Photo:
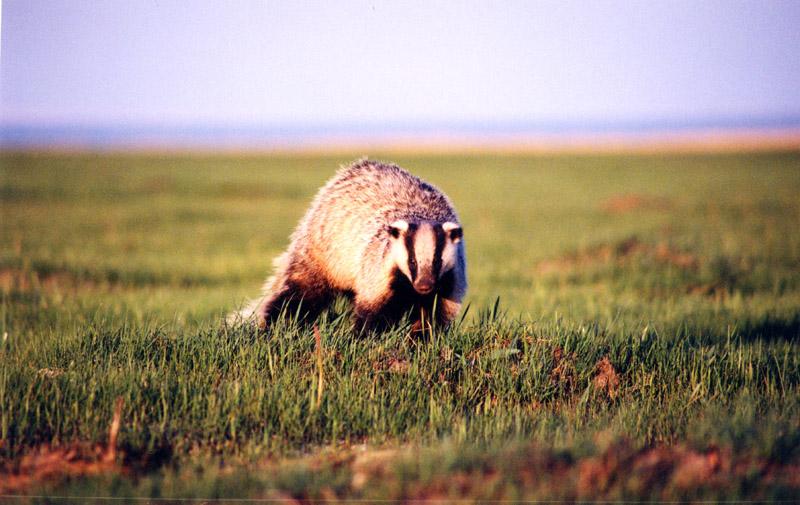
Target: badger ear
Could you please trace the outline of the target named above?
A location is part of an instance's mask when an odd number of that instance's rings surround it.
[[[442,224],[443,231],[444,230],[453,242],[454,243],[458,243],[461,239],[463,235],[463,231],[462,227],[458,224],[453,222],[446,222]]]
[[[388,231],[390,235],[394,238],[398,238],[401,234],[407,231],[409,227],[409,223],[404,220],[398,220],[388,225]]]

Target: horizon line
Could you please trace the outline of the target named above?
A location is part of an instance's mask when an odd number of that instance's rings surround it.
[[[8,145],[4,142],[0,143],[0,153],[27,152],[58,153],[121,153],[153,155],[178,154],[302,155],[345,154],[375,152],[398,154],[428,154],[432,155],[461,154],[607,154],[715,153],[800,151],[800,126],[784,128],[710,128],[658,131],[536,134],[470,135],[459,134],[366,136],[350,135],[331,135],[279,142],[275,140],[243,142],[229,139],[224,142],[178,142],[162,139],[101,144],[82,142],[54,142]]]
[[[647,146],[672,146],[676,149],[718,149],[738,146],[749,149],[798,147],[797,133],[800,129],[800,115],[787,114],[782,116],[740,117],[693,119],[672,119],[584,121],[413,121],[309,123],[169,124],[141,123],[119,124],[23,124],[0,121],[0,150],[34,150],[211,151],[271,152],[336,151],[359,149],[450,151],[457,150],[536,151],[607,150],[613,147],[626,151],[643,149]]]

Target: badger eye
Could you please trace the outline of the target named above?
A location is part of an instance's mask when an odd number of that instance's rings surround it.
[[[409,263],[412,268],[416,268],[417,264],[415,259],[413,258],[412,257],[409,261]]]

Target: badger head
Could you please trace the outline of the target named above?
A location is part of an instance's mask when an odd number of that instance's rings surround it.
[[[457,265],[458,257],[458,245],[464,235],[461,226],[454,222],[412,222],[405,220],[398,220],[387,226],[390,239],[390,255],[395,265],[408,279],[417,293],[424,295],[431,293],[436,287],[439,279]]]

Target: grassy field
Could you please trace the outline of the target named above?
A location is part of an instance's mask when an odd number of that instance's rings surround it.
[[[387,157],[442,188],[455,203],[464,224],[470,286],[466,316],[454,328],[412,340],[404,327],[366,340],[352,337],[347,305],[341,300],[318,320],[320,343],[311,329],[286,320],[265,336],[221,324],[225,313],[255,294],[317,188],[349,157],[2,154],[0,253],[0,490],[7,495],[251,498],[298,500],[401,500],[762,499],[800,499],[800,152],[743,155],[467,156]]]

